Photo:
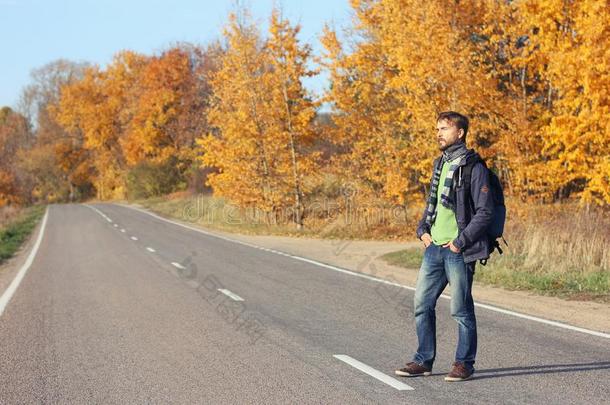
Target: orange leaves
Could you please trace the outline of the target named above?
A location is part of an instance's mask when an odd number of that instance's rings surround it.
[[[119,141],[130,116],[129,101],[129,94],[145,61],[145,56],[127,51],[118,54],[105,71],[95,68],[87,70],[83,79],[67,86],[63,89],[61,99],[56,110],[56,119],[66,130],[82,134],[84,147],[91,152],[92,165],[97,169],[93,180],[98,192],[98,197],[102,199],[113,198],[122,198],[124,188],[122,176],[116,174],[121,172],[125,165]]]
[[[294,221],[301,226],[304,202],[321,172],[335,172],[363,187],[362,194],[402,204],[422,198],[433,157],[439,154],[435,141],[434,120],[439,112],[451,109],[465,113],[473,122],[466,141],[483,155],[511,192],[524,198],[552,200],[573,196],[602,205],[609,204],[608,175],[610,95],[609,9],[606,1],[528,0],[519,1],[471,0],[350,0],[354,18],[346,40],[326,26],[322,34],[323,55],[319,63],[329,76],[331,86],[319,101],[303,87],[303,79],[319,74],[311,67],[312,49],[298,40],[300,29],[274,11],[269,20],[269,31],[263,35],[246,14],[228,17],[223,43],[206,49],[182,44],[152,57],[124,50],[108,66],[88,68],[85,74],[63,87],[59,101],[46,110],[70,135],[55,138],[41,129],[38,140],[50,139],[33,154],[42,162],[34,170],[50,167],[69,180],[71,185],[93,183],[100,198],[120,197],[124,193],[126,174],[137,165],[175,165],[181,184],[196,162],[215,168],[207,180],[216,193],[243,205],[254,205],[268,212],[288,207],[294,209]],[[322,130],[311,124],[321,103],[332,106],[331,124]],[[15,179],[7,158],[0,163],[4,187]],[[323,165],[314,151],[322,143],[332,156]],[[48,151],[57,161],[43,159]]]
[[[316,155],[305,149],[317,137],[312,126],[316,106],[302,84],[302,79],[313,74],[307,67],[311,51],[309,47],[300,44],[296,38],[300,28],[291,25],[275,11],[271,17],[268,40],[263,40],[254,25],[232,16],[225,30],[227,47],[221,57],[221,67],[211,81],[213,96],[208,118],[215,131],[198,141],[203,163],[217,168],[218,172],[210,175],[207,180],[217,194],[222,195],[243,206],[251,205],[268,212],[276,211],[284,207],[295,207],[295,223],[302,226],[303,198],[307,191],[303,183],[303,176],[313,174]]]
[[[607,90],[610,86],[610,79],[607,73],[609,67],[610,31],[607,22],[610,18],[610,11],[604,1],[586,0],[575,2],[556,0],[541,2],[525,1],[520,3],[521,28],[530,33],[527,48],[531,57],[529,61],[539,76],[538,82],[545,87],[548,114],[539,131],[541,142],[541,157],[552,170],[539,172],[540,181],[550,185],[545,195],[552,198],[574,195],[580,196],[583,202],[593,202],[606,205],[610,191],[606,188],[608,176],[607,160],[610,153],[608,138],[607,118],[610,112],[610,98]]]
[[[435,102],[439,101],[438,92],[433,89],[441,87],[440,77],[432,72],[443,62],[425,58],[440,55],[436,51],[442,44],[435,44],[431,41],[422,44],[432,32],[426,33],[419,16],[422,12],[415,6],[417,2],[401,2],[397,1],[369,2],[352,2],[356,12],[354,24],[357,28],[351,53],[345,53],[334,32],[326,29],[322,41],[326,48],[326,66],[330,70],[332,85],[327,98],[332,101],[337,113],[334,120],[337,125],[337,134],[333,138],[339,147],[350,152],[338,160],[353,177],[374,190],[380,190],[383,197],[395,202],[404,202],[408,193],[417,198],[415,192],[419,185],[417,179],[421,173],[428,171],[433,153],[434,143],[422,141],[430,133],[436,113]],[[422,48],[431,52],[422,54]],[[423,22],[432,25],[432,20]]]
[[[437,155],[432,127],[437,112],[450,109],[461,111],[471,118],[473,125],[467,139],[498,172],[510,190],[527,198],[561,198],[582,193],[582,198],[604,204],[604,193],[599,191],[607,179],[605,173],[597,177],[593,173],[606,168],[604,158],[609,155],[607,117],[609,112],[608,51],[608,7],[596,0],[577,2],[559,0],[508,2],[466,0],[462,1],[385,0],[373,1],[351,1],[354,11],[353,34],[349,40],[351,48],[346,52],[333,30],[325,29],[321,40],[326,49],[325,66],[329,71],[332,85],[326,97],[335,107],[334,121],[337,127],[333,139],[346,153],[341,160],[345,169],[373,190],[381,190],[385,196],[399,202],[415,198],[426,182],[432,156]],[[591,185],[596,191],[587,191]]]
[[[0,111],[0,207],[8,203],[16,203],[27,202],[30,197],[23,192],[27,191],[22,187],[19,170],[17,166],[18,162],[18,152],[29,147],[32,141],[31,135],[25,117],[7,107],[3,107]]]
[[[206,50],[183,45],[171,49],[158,56],[149,57],[129,51],[124,51],[116,55],[113,61],[106,69],[90,68],[81,80],[65,87],[59,104],[55,109],[56,120],[67,130],[75,134],[82,134],[84,147],[91,166],[96,167],[92,179],[100,198],[123,198],[125,190],[126,172],[141,162],[162,163],[172,160],[181,173],[189,169],[194,159],[194,140],[206,127],[205,109],[207,102],[207,71],[214,66],[206,61]]]
[[[253,25],[241,25],[235,16],[231,16],[229,23],[224,30],[227,47],[221,55],[219,69],[213,76],[210,83],[212,90],[211,106],[208,116],[209,123],[215,130],[197,141],[204,165],[218,168],[218,172],[210,175],[207,181],[218,195],[223,195],[242,205],[255,205],[258,201],[264,210],[272,208],[270,181],[272,174],[270,170],[271,150],[265,135],[267,124],[262,115],[269,93],[264,87],[268,71],[257,31]]]
[[[126,160],[132,166],[143,160],[147,160],[158,163],[178,155],[180,146],[192,146],[192,139],[181,139],[172,126],[188,106],[182,103],[194,81],[188,54],[180,49],[173,49],[157,57],[153,57],[149,59],[138,76],[131,90],[131,98],[135,101],[132,106],[132,116],[122,141]]]

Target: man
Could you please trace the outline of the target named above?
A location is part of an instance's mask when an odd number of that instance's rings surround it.
[[[445,378],[446,381],[462,381],[472,378],[477,347],[477,334],[474,307],[471,291],[476,260],[488,258],[489,242],[486,237],[486,228],[491,224],[494,203],[489,188],[489,174],[477,153],[466,148],[465,141],[469,125],[468,118],[456,112],[442,112],[437,118],[437,139],[442,155],[435,160],[427,206],[417,229],[417,235],[426,247],[417,282],[414,303],[414,311],[418,344],[418,348],[411,361],[403,368],[396,370],[397,375],[410,377],[430,375],[436,354],[436,325],[435,308],[437,300],[449,282],[451,289],[451,315],[458,324],[458,342],[453,367]],[[472,165],[471,179],[464,179],[461,174],[466,164]]]

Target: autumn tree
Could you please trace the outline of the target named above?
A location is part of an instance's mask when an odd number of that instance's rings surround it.
[[[134,115],[132,95],[131,91],[146,63],[146,56],[128,51],[118,53],[105,71],[95,67],[87,69],[82,80],[64,87],[55,114],[56,120],[71,134],[82,133],[84,147],[88,152],[94,168],[93,182],[99,199],[122,198],[125,194],[125,178],[126,160],[120,142],[121,137]]]
[[[23,90],[17,107],[28,118],[35,131],[35,141],[29,150],[20,152],[19,169],[24,176],[29,176],[32,183],[33,198],[45,201],[58,201],[86,196],[91,188],[91,180],[90,176],[91,166],[87,159],[87,153],[83,146],[82,133],[67,133],[55,119],[52,113],[60,99],[62,87],[82,79],[86,64],[72,62],[60,59],[32,71],[30,83]]]
[[[220,68],[211,81],[213,95],[209,120],[216,130],[199,141],[203,164],[218,168],[218,172],[210,175],[208,181],[217,195],[225,196],[242,206],[254,206],[268,213],[275,213],[284,208],[295,209],[292,216],[299,229],[303,224],[303,199],[307,189],[302,178],[312,173],[316,155],[306,149],[315,137],[311,124],[315,113],[315,104],[302,85],[302,79],[312,74],[307,66],[311,51],[309,47],[300,44],[297,38],[299,29],[280,17],[278,12],[273,13],[270,24],[270,37],[268,41],[264,41],[257,29],[245,16],[241,21],[235,14],[231,15],[225,30],[226,48],[220,60]]]
[[[510,183],[515,191],[523,197],[551,201],[560,200],[572,194],[580,197],[581,201],[607,204],[609,179],[607,161],[608,147],[604,146],[608,131],[602,122],[608,111],[608,98],[604,89],[608,87],[607,63],[608,57],[608,30],[606,22],[608,15],[608,3],[601,1],[585,1],[579,2],[564,0],[528,1],[514,2],[490,2],[487,33],[489,42],[489,55],[501,77],[500,82],[504,96],[513,104],[514,136],[508,137],[497,147],[510,155],[512,163]]]
[[[274,209],[278,200],[271,182],[274,177],[272,161],[276,145],[270,144],[265,135],[267,130],[268,122],[263,115],[269,102],[269,95],[262,86],[269,76],[268,63],[266,59],[260,34],[254,25],[239,21],[237,16],[232,13],[224,33],[226,41],[225,49],[221,58],[219,69],[210,81],[213,94],[208,119],[215,130],[198,141],[204,165],[216,167],[218,171],[209,175],[207,181],[217,195],[225,196],[243,206],[257,206],[268,212]]]
[[[121,140],[127,163],[133,165],[144,160],[155,162],[165,162],[171,157],[181,160],[191,160],[193,156],[187,156],[192,150],[195,134],[188,130],[180,128],[177,124],[178,118],[184,113],[187,108],[196,108],[184,103],[187,94],[195,85],[194,74],[189,57],[186,53],[178,49],[171,49],[158,56],[154,56],[148,60],[130,91],[134,100],[133,115],[130,120],[124,136]]]
[[[347,162],[357,162],[353,175],[385,197],[395,202],[404,203],[409,195],[413,199],[427,182],[432,158],[438,153],[434,141],[434,120],[438,113],[445,110],[463,111],[472,118],[474,125],[468,139],[485,157],[492,158],[490,164],[502,164],[492,145],[506,135],[509,124],[505,118],[505,108],[495,80],[481,56],[477,35],[485,25],[484,1],[463,1],[383,0],[379,1],[351,0],[355,17],[351,47],[347,48],[339,40],[336,32],[326,29],[322,39],[325,49],[325,63],[331,74],[331,86],[327,98],[334,105],[339,133],[337,140],[351,144],[347,158]]]
[[[0,110],[0,207],[10,203],[28,203],[30,200],[29,191],[22,175],[18,170],[17,166],[18,152],[23,149],[27,149],[31,146],[33,139],[26,117],[14,111],[8,107],[2,107]]]
[[[191,177],[196,156],[194,146],[196,137],[208,131],[207,116],[206,112],[210,92],[207,79],[215,67],[214,61],[215,51],[213,45],[207,49],[186,44],[171,48],[159,55],[149,58],[130,91],[130,99],[134,100],[133,114],[121,139],[121,144],[129,168],[143,162],[143,167],[175,167],[177,176],[173,181],[175,186]]]
[[[540,81],[536,71],[541,62],[525,46],[528,37],[521,26],[522,17],[515,2],[486,1],[485,18],[487,23],[481,31],[479,45],[479,50],[491,74],[497,81],[501,96],[505,103],[505,115],[510,118],[506,123],[509,134],[496,140],[493,147],[503,161],[501,176],[511,194],[520,196],[524,199],[534,194],[539,187],[531,170],[538,162],[541,145],[538,129],[540,125],[540,118],[545,108],[547,90],[545,84]]]
[[[18,114],[5,109],[1,132],[3,160],[0,164],[1,202],[34,199],[63,200],[95,191],[100,199],[124,197],[128,186],[161,194],[198,181],[204,170],[215,170],[207,179],[214,192],[244,207],[259,207],[272,218],[285,209],[299,228],[303,226],[305,202],[321,171],[331,171],[361,187],[363,196],[380,202],[406,204],[425,195],[432,158],[439,154],[434,138],[434,120],[441,110],[463,111],[473,121],[467,140],[499,175],[509,192],[526,200],[556,201],[574,196],[584,203],[610,205],[610,152],[608,147],[609,79],[609,1],[537,0],[504,1],[488,0],[350,0],[354,22],[345,35],[326,27],[321,38],[324,51],[320,61],[330,77],[330,86],[322,101],[331,106],[331,122],[321,132],[314,119],[320,103],[303,87],[303,79],[315,74],[311,69],[312,49],[298,40],[300,28],[273,11],[269,23],[269,32],[263,36],[246,12],[230,16],[222,44],[204,47],[181,43],[150,57],[129,51],[120,52],[106,68],[57,61],[33,73],[34,83],[24,91]],[[330,167],[322,167],[314,148],[322,143],[332,156]]]
[[[548,85],[549,96],[546,113],[542,118],[544,126],[539,129],[542,142],[541,161],[535,172],[540,182],[546,186],[542,191],[556,199],[564,198],[573,193],[580,196],[585,202],[595,202],[604,205],[610,204],[610,148],[608,141],[610,129],[606,121],[610,113],[610,79],[608,72],[610,65],[610,2],[594,0],[572,1],[566,0],[549,0],[545,1],[524,1],[519,4],[522,20],[523,31],[529,33],[526,48],[544,62],[538,65],[540,78]]]
[[[328,132],[329,138],[336,147],[336,153],[333,157],[333,164],[344,177],[364,185],[364,193],[370,190],[378,197],[402,200],[406,199],[406,195],[415,191],[413,182],[409,185],[405,180],[404,163],[404,153],[406,146],[410,141],[399,109],[400,101],[397,93],[387,86],[387,78],[395,74],[387,64],[385,55],[376,38],[369,36],[367,40],[354,45],[354,49],[347,49],[339,40],[337,34],[326,28],[322,41],[326,51],[324,64],[329,73],[331,86],[325,98],[333,107],[332,119],[335,125],[335,129]]]
[[[304,204],[304,195],[309,191],[306,187],[314,182],[304,183],[305,176],[315,176],[317,167],[318,153],[313,152],[310,148],[317,135],[312,124],[316,114],[316,104],[301,82],[305,78],[317,74],[306,66],[311,59],[311,46],[299,44],[298,35],[301,26],[291,26],[289,21],[281,17],[279,10],[273,10],[269,27],[270,35],[266,48],[269,53],[271,73],[269,78],[273,97],[271,107],[276,125],[270,125],[268,137],[276,139],[278,144],[285,145],[286,151],[278,157],[278,170],[285,181],[280,187],[293,196],[294,220],[299,230],[303,227]]]

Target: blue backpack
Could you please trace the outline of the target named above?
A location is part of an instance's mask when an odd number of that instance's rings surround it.
[[[509,246],[503,236],[505,222],[506,220],[506,211],[503,187],[497,175],[487,167],[486,163],[481,159],[474,159],[462,168],[462,177],[468,190],[470,190],[470,182],[472,169],[475,163],[481,162],[489,172],[490,186],[490,191],[493,198],[494,206],[492,221],[486,231],[487,237],[489,241],[489,249],[488,254],[490,255],[497,249],[500,255],[504,253],[500,246],[498,239],[501,238],[505,245]],[[474,211],[474,204],[471,197],[469,206],[472,214]],[[486,265],[488,259],[480,260],[481,265]]]

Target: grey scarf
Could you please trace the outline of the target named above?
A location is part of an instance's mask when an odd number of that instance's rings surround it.
[[[427,209],[426,222],[430,227],[435,221],[437,210],[437,198],[438,188],[441,180],[440,178],[443,165],[446,161],[451,163],[447,175],[443,181],[443,187],[441,191],[441,205],[455,212],[455,203],[453,200],[451,191],[452,189],[454,172],[461,166],[465,164],[469,157],[476,153],[472,150],[468,150],[463,142],[459,142],[448,147],[442,154],[442,156],[435,168],[433,178],[427,203]]]

